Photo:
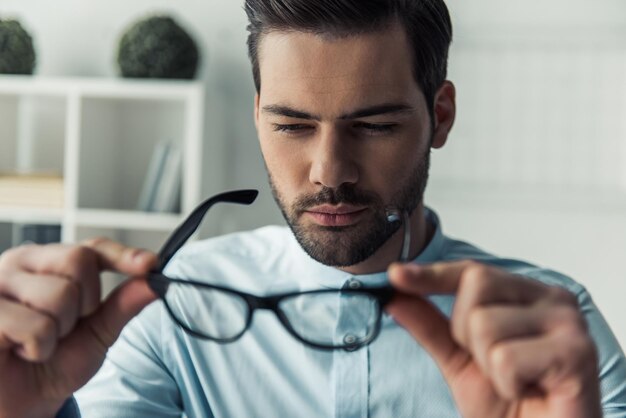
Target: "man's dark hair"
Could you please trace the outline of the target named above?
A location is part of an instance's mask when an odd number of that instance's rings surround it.
[[[258,56],[258,47],[261,36],[273,31],[298,31],[342,37],[361,34],[383,29],[394,22],[398,22],[404,27],[413,52],[413,64],[415,80],[424,93],[431,116],[434,103],[434,96],[441,84],[446,80],[448,52],[452,37],[452,26],[448,10],[443,0],[245,0],[245,8],[249,21],[248,51],[251,62],[256,90],[260,92],[261,83]]]

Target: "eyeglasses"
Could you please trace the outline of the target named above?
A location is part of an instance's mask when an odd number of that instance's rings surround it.
[[[180,226],[171,235],[159,252],[157,266],[148,276],[148,284],[163,301],[172,319],[186,332],[192,336],[221,343],[233,342],[242,336],[250,326],[254,311],[258,309],[271,310],[289,333],[298,340],[311,347],[329,350],[336,349],[355,350],[371,343],[379,335],[383,308],[392,298],[394,291],[390,285],[375,287],[328,289],[284,293],[267,296],[257,296],[234,289],[191,279],[170,278],[163,274],[163,270],[174,255],[197,229],[206,213],[214,204],[223,202],[248,205],[254,202],[258,194],[257,190],[239,190],[216,195],[200,204]],[[403,241],[399,261],[407,261],[410,241],[408,214],[397,210],[387,210],[388,222],[402,222],[404,228]]]

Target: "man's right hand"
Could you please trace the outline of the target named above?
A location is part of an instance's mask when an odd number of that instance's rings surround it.
[[[156,298],[146,282],[145,275],[156,263],[155,253],[127,247],[107,239],[96,239],[77,246],[60,245],[27,245],[8,250],[0,256],[0,418],[28,418],[53,417],[67,398],[90,379],[102,365],[108,348],[113,344],[128,321]],[[105,301],[101,303],[100,286],[100,273],[106,270],[119,272],[133,277],[114,290]]]

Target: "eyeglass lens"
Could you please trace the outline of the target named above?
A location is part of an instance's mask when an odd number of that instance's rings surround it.
[[[195,332],[217,340],[229,340],[235,338],[245,331],[250,313],[248,303],[237,294],[209,288],[199,288],[182,283],[174,282],[169,285],[165,298],[168,305],[174,316],[189,329]]]
[[[291,331],[305,341],[317,345],[329,347],[339,347],[356,346],[369,341],[375,334],[380,315],[380,305],[377,299],[369,294],[350,291],[335,290],[329,291],[298,294],[280,300],[278,308]],[[212,339],[226,341],[234,339],[244,332],[247,327],[250,313],[246,300],[237,294],[217,289],[201,288],[183,283],[173,282],[169,287],[165,297],[172,314],[186,327],[196,333]]]
[[[308,342],[319,345],[333,347],[338,347],[358,345],[370,340],[375,332],[380,313],[380,307],[378,301],[373,297],[367,294],[338,291],[331,292],[307,293],[293,296],[282,300],[279,307],[295,333],[301,338]]]

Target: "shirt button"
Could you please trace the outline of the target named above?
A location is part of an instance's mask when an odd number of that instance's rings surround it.
[[[351,289],[359,289],[362,287],[362,283],[358,280],[354,279],[350,279],[348,283],[348,287]]]
[[[355,343],[357,339],[355,335],[351,334],[346,334],[343,340],[345,344],[353,344]]]

